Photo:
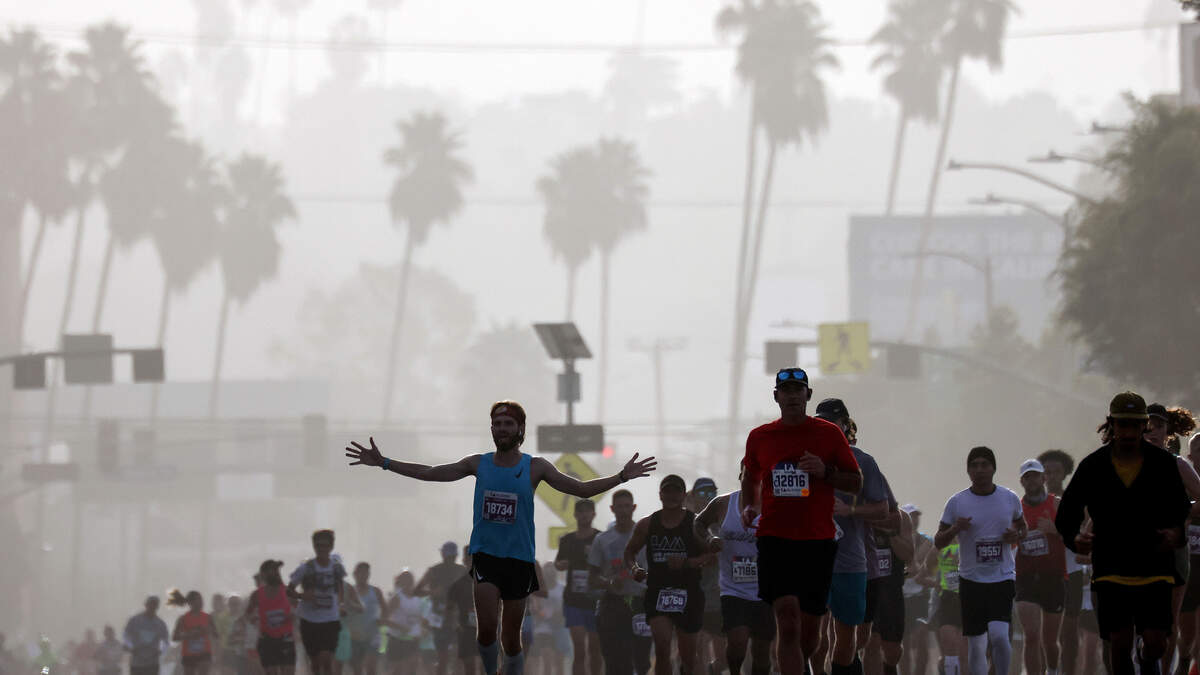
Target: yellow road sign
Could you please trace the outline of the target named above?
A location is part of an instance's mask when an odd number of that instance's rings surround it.
[[[823,375],[834,375],[866,372],[870,367],[871,361],[868,322],[849,322],[843,323],[819,324],[818,329],[818,343],[820,370]]]
[[[548,531],[547,536],[547,546],[551,549],[557,549],[559,545],[559,541],[562,536],[576,529],[574,526],[551,526]]]
[[[570,525],[574,523],[573,513],[576,497],[564,494],[550,487],[544,480],[539,486],[536,492],[537,497],[545,504],[565,523]],[[553,463],[561,472],[567,475],[583,481],[588,481],[600,477],[600,474],[578,455],[573,453],[564,453]],[[592,501],[599,501],[601,495],[597,495]]]

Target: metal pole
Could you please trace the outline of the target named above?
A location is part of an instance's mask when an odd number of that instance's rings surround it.
[[[1020,168],[997,163],[979,162],[961,162],[951,159],[947,166],[947,170],[975,169],[996,170],[1015,174],[1072,196],[1081,201],[1090,204],[1096,204],[1097,200],[1069,187]]]
[[[565,372],[568,386],[572,387],[572,391],[569,391],[566,397],[566,424],[571,427],[574,423],[574,413],[573,409],[575,396],[576,392],[573,390],[574,386],[575,376],[574,361],[570,359],[564,360],[565,368]]]
[[[654,342],[651,349],[654,371],[656,399],[656,419],[658,450],[659,456],[665,456],[665,421],[662,366],[662,356],[664,348],[664,342],[660,339]]]

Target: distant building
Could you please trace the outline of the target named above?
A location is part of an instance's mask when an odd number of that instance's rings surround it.
[[[1058,304],[1058,286],[1051,277],[1062,248],[1061,226],[1039,213],[1011,215],[971,214],[935,216],[925,250],[957,255],[979,264],[990,259],[993,304],[1011,307],[1020,319],[1020,334],[1034,343],[1040,338]],[[916,260],[922,216],[858,216],[850,217],[848,239],[849,319],[869,321],[872,339],[903,339]],[[965,260],[939,255],[926,257],[913,339],[920,340],[933,335],[942,346],[962,345],[968,340],[972,329],[985,320],[986,289],[985,274]]]

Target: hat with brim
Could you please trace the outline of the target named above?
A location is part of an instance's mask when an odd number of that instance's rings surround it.
[[[1131,390],[1117,394],[1110,403],[1109,416],[1116,420],[1148,420],[1149,416],[1146,403],[1143,397]]]

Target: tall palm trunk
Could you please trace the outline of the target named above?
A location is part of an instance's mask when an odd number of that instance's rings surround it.
[[[110,228],[100,274],[92,321],[92,333],[99,332],[106,300],[107,290],[115,248],[115,241]],[[92,396],[92,386],[87,386],[84,391],[83,402],[81,408],[81,418],[86,420],[90,418]]]
[[[776,143],[769,143],[767,160],[761,186],[750,268],[748,274],[747,292],[742,305],[742,313],[739,319],[739,324],[742,328],[742,340],[744,345],[748,332],[748,325],[755,295],[766,221],[770,198],[777,148]]]
[[[889,216],[893,214],[904,143],[909,117],[907,110],[902,108],[899,115],[892,162],[889,177],[888,189],[885,210],[885,215]]]
[[[164,347],[166,330],[168,322],[170,303],[170,286],[164,274],[164,284],[160,304],[159,321],[156,345],[160,350]],[[160,383],[155,382],[152,386],[149,414],[150,427],[153,429],[157,420],[160,397]]]
[[[254,111],[254,119],[256,124],[261,125],[263,100],[266,87],[266,80],[268,60],[270,49],[262,48],[259,55],[257,86],[255,94]],[[269,43],[271,26],[269,10],[265,10],[263,23],[264,31],[263,40]],[[289,45],[289,51],[294,53],[295,45]]]
[[[602,248],[600,252],[601,264],[600,331],[600,341],[598,374],[597,422],[603,424],[605,416],[609,345],[610,280],[611,274],[611,248]]]
[[[217,414],[222,363],[230,301],[228,290],[224,292],[220,311],[217,332],[217,340],[210,393],[208,415],[210,419],[215,419]]]
[[[395,385],[396,371],[396,366],[400,336],[405,309],[408,283],[414,246],[411,223],[407,231],[405,249],[399,286],[396,310],[389,345],[387,366],[384,385],[384,399],[381,418],[384,423],[389,422]]]
[[[69,266],[66,293],[57,333],[55,337],[61,347],[62,335],[66,332],[73,306],[79,263],[86,207],[81,206],[78,211],[73,239],[71,257]],[[47,409],[43,439],[44,447],[49,448],[54,428],[56,405],[57,379],[59,359],[52,359],[51,364],[47,395]]]
[[[750,114],[742,214],[742,225],[734,297],[734,311],[733,316],[734,330],[730,363],[730,392],[727,446],[732,450],[736,446],[737,428],[740,411],[740,399],[745,347],[742,340],[738,320],[741,315],[751,226],[751,218],[754,196],[754,179],[756,164],[756,106],[752,101]]]
[[[924,255],[933,221],[934,209],[941,176],[944,170],[945,156],[956,102],[957,88],[962,61],[961,56],[955,60],[949,83],[942,129],[937,148],[933,170],[924,210],[918,242],[915,251],[915,266],[904,332],[904,336],[911,341],[915,339],[918,305],[923,283]]]
[[[24,212],[24,204],[9,200],[0,200],[0,354],[14,354],[21,350],[22,336],[16,331],[18,322],[14,320],[17,315],[21,280],[20,275],[21,228]],[[12,394],[11,379],[0,378],[0,414],[7,413],[11,416],[15,402]],[[0,434],[4,426],[0,423]]]
[[[48,219],[45,214],[39,214],[39,223],[30,254],[24,279],[22,283],[21,295],[17,305],[16,318],[16,336],[18,347],[23,340],[23,329],[33,280],[39,261],[45,234],[48,227]]]
[[[567,264],[567,271],[566,296],[566,322],[573,322],[577,274],[578,270],[578,265]]]

